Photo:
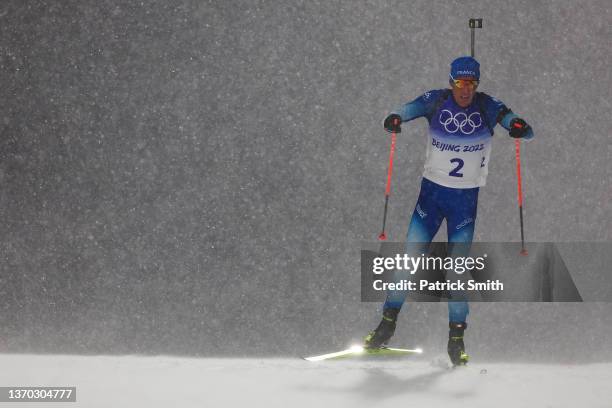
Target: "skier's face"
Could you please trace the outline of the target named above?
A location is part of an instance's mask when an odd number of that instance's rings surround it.
[[[452,88],[452,93],[455,101],[460,107],[465,108],[471,104],[475,94],[478,82],[473,78],[462,78],[457,81],[450,80]]]

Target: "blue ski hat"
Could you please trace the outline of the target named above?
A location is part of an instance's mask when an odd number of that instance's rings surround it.
[[[456,58],[451,64],[450,75],[451,79],[457,79],[463,77],[473,77],[478,81],[480,77],[480,64],[475,58],[468,56]]]

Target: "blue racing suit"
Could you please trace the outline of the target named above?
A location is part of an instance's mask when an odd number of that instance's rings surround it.
[[[406,248],[407,256],[417,256],[428,253],[429,246],[444,219],[446,218],[450,257],[467,256],[472,242],[476,218],[479,187],[485,186],[492,141],[493,129],[497,123],[509,131],[511,120],[518,117],[500,101],[483,93],[477,93],[469,107],[462,108],[455,102],[450,90],[431,90],[394,112],[405,122],[421,117],[426,117],[429,123],[429,140],[420,192],[408,229]],[[451,295],[448,304],[449,322],[466,322],[469,311],[468,304],[460,294]],[[383,308],[401,308],[406,298],[406,291],[389,291]],[[532,131],[524,137],[530,140],[533,136]]]

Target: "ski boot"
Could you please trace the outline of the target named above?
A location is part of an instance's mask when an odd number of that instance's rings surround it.
[[[369,333],[364,340],[364,347],[367,349],[377,349],[385,346],[393,335],[396,327],[397,316],[400,310],[399,308],[388,308],[383,311],[383,317],[377,328]]]
[[[449,322],[449,337],[447,351],[453,366],[459,366],[466,365],[469,359],[468,355],[465,351],[465,347],[463,338],[465,329],[467,328],[467,323],[463,322]]]

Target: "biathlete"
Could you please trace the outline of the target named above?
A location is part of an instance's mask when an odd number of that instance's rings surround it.
[[[451,64],[449,83],[450,89],[431,90],[389,114],[384,120],[383,125],[386,131],[400,133],[402,123],[424,116],[429,121],[429,138],[420,192],[407,232],[407,252],[412,256],[428,253],[429,246],[444,218],[447,223],[449,256],[466,256],[473,238],[476,219],[479,188],[485,185],[488,169],[494,127],[499,123],[514,138],[532,139],[534,135],[532,128],[500,101],[484,93],[476,91],[480,80],[480,65],[476,59],[467,56],[455,59]],[[468,359],[463,338],[469,311],[468,302],[460,297],[448,301],[449,325],[448,354],[453,365],[465,365]],[[395,331],[398,314],[406,298],[406,291],[389,291],[383,307],[383,317],[378,327],[365,338],[365,348],[377,348],[385,346]]]

